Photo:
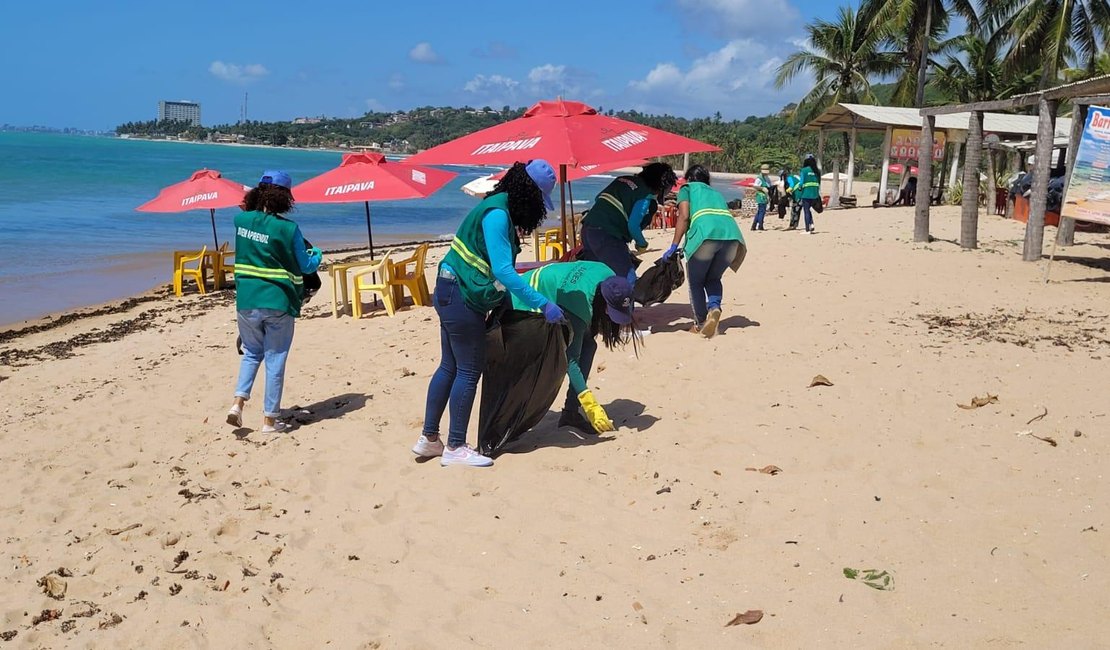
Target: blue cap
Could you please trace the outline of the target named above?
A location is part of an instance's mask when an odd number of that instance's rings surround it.
[[[291,177],[286,173],[282,171],[273,170],[269,170],[264,172],[258,183],[259,185],[268,184],[278,185],[287,189],[291,189],[292,183]]]
[[[626,325],[632,322],[633,304],[633,287],[625,277],[611,276],[602,282],[600,286],[602,296],[606,302],[606,311],[610,319],[619,325]]]
[[[536,159],[529,162],[526,166],[526,170],[529,176],[539,188],[543,197],[547,210],[553,210],[553,203],[550,195],[557,181],[557,177],[554,169],[546,160],[540,159]]]

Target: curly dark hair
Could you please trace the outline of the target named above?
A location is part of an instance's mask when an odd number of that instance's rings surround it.
[[[642,339],[635,315],[629,325],[619,325],[610,318],[607,312],[607,305],[599,285],[594,296],[592,306],[592,320],[590,324],[590,332],[593,337],[600,335],[606,348],[611,350],[617,347],[623,347],[628,344],[632,344],[634,353],[638,356],[639,348],[642,343]]]
[[[509,169],[491,192],[486,197],[501,193],[508,194],[509,217],[514,226],[522,231],[526,235],[535,230],[546,218],[547,209],[540,189],[528,174],[526,170],[526,163],[516,162]]]
[[[711,179],[709,171],[703,166],[699,164],[694,164],[685,173],[685,179],[689,182],[700,182],[710,186]]]
[[[659,162],[655,162],[644,166],[641,171],[637,174],[648,186],[656,195],[661,195],[672,188],[677,181],[677,175],[669,164]]]
[[[282,215],[291,211],[296,203],[290,190],[282,186],[269,183],[261,183],[247,193],[242,204],[245,211],[260,211],[273,215]]]

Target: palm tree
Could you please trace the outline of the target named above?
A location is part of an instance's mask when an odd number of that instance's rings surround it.
[[[901,69],[897,55],[882,48],[883,33],[875,29],[869,13],[858,13],[850,7],[841,7],[835,21],[818,20],[806,26],[808,41],[806,49],[794,53],[776,70],[775,85],[781,89],[802,72],[813,72],[815,79],[812,88],[799,102],[793,115],[807,121],[835,103],[877,103],[871,88],[871,79],[892,76]]]
[[[872,28],[883,33],[888,44],[896,48],[903,56],[903,72],[897,80],[892,98],[895,103],[920,107],[924,105],[924,94],[931,53],[943,53],[943,48],[938,46],[938,42],[948,31],[952,16],[957,14],[967,19],[969,32],[978,30],[978,19],[971,0],[862,0],[860,13],[871,16]]]
[[[1104,50],[1110,38],[1110,0],[991,0],[983,5],[987,8],[987,17],[998,31],[1008,35],[1013,42],[1006,61],[1011,70],[1025,70],[1041,67],[1039,87],[1044,88],[1057,82],[1059,74],[1069,58],[1075,58],[1084,69],[1093,70],[1100,52]]]

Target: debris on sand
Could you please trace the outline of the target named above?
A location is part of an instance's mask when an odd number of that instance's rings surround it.
[[[998,396],[988,393],[983,397],[973,396],[969,404],[963,404],[957,403],[957,406],[962,409],[969,410],[975,409],[994,403],[998,403]]]
[[[818,386],[833,386],[834,384],[828,379],[823,375],[819,374],[814,376],[809,386],[808,387],[810,388]]]
[[[63,600],[67,589],[67,582],[52,574],[48,574],[37,580],[37,586],[42,587],[43,593],[56,600]]]
[[[740,624],[751,625],[759,622],[763,617],[763,610],[748,610],[743,613],[737,613],[730,621],[725,624],[726,627],[740,625]]]
[[[846,578],[860,581],[873,589],[890,591],[894,590],[894,579],[892,574],[885,570],[871,569],[855,569],[844,567],[843,573]]]
[[[1026,422],[1026,425],[1032,424],[1032,423],[1043,419],[1047,416],[1048,412],[1047,407],[1043,407],[1043,411],[1040,415],[1035,416]]]
[[[777,466],[773,465],[767,465],[761,468],[751,467],[745,467],[746,471],[757,472],[772,475],[772,476],[782,472],[783,470]]]
[[[1054,316],[1029,310],[1011,313],[999,307],[992,313],[982,314],[968,313],[952,316],[941,314],[920,314],[916,317],[926,324],[929,332],[947,340],[959,339],[1001,343],[1033,348],[1038,342],[1065,348],[1070,351],[1076,349],[1104,349],[1110,345],[1105,316],[1085,309],[1062,312]]]
[[[123,622],[124,617],[116,613],[112,613],[98,624],[98,629],[108,629],[116,626]]]
[[[44,609],[41,613],[32,619],[32,626],[36,626],[42,623],[58,619],[61,615],[61,611],[56,609]]]

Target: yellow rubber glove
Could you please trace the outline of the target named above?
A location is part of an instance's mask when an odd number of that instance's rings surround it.
[[[595,399],[591,391],[585,390],[578,395],[578,399],[586,414],[588,420],[597,433],[602,433],[615,431],[615,425],[609,418],[602,406]]]
[[[635,250],[638,255],[641,255],[645,253],[649,250],[649,246],[639,247],[641,246],[636,246]]]

